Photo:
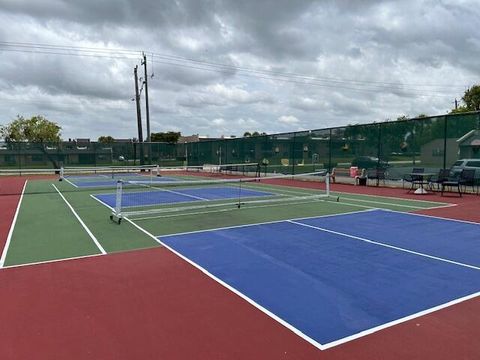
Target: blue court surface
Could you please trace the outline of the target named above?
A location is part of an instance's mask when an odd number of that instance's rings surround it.
[[[261,308],[273,314],[287,325],[301,332],[307,340],[320,347],[327,348],[415,316],[480,292],[480,225],[383,210],[268,223],[165,236],[160,237],[162,242],[251,300]]]
[[[114,178],[100,177],[102,176],[83,178],[85,177],[71,177],[65,178],[71,183],[78,187],[115,187],[119,180],[123,180],[127,181],[124,185],[128,185],[128,181],[141,181],[149,182],[153,183],[172,182],[179,180],[175,178],[165,177],[155,177],[151,178],[146,176],[138,175],[134,175],[130,174],[129,176],[117,176]]]
[[[158,205],[197,201],[209,201],[229,199],[273,196],[274,194],[266,192],[253,190],[242,189],[239,195],[239,188],[224,186],[221,187],[195,188],[177,189],[173,190],[165,189],[153,190],[142,192],[126,192],[122,194],[122,207],[133,207]],[[104,194],[92,195],[110,207],[115,207],[116,193]]]

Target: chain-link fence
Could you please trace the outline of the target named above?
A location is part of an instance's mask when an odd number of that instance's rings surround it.
[[[0,168],[20,169],[25,168],[52,168],[80,166],[109,166],[151,164],[157,164],[164,166],[253,163],[269,164],[266,168],[268,172],[295,174],[323,169],[348,170],[352,165],[361,169],[385,168],[388,179],[400,179],[414,167],[421,167],[428,171],[437,171],[442,168],[448,168],[459,159],[480,159],[480,111],[471,113],[457,114],[322,129],[233,139],[221,139],[178,144],[160,143],[138,143],[129,141],[106,144],[95,142],[83,142],[71,141],[54,144],[36,143],[0,143]]]
[[[314,171],[320,169],[335,170],[346,173],[353,166],[362,169],[384,169],[388,179],[401,179],[415,167],[420,167],[429,172],[435,172],[442,168],[450,168],[457,160],[469,158],[480,159],[480,112],[447,115],[331,128],[242,138],[213,140],[177,145],[177,155],[182,154],[187,164],[192,165],[256,162],[261,163],[268,163],[267,171],[281,173],[298,173]]]

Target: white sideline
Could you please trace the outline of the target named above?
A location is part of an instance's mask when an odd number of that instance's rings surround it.
[[[259,225],[263,225],[272,224],[297,220],[304,220],[316,218],[333,217],[337,217],[366,212],[378,210],[377,208],[369,208],[365,210],[360,210],[341,213],[332,214],[318,215],[306,217],[297,218],[288,220],[288,219],[275,220],[263,222],[247,224],[228,226],[202,230],[197,230],[178,233],[174,233],[162,235],[158,235],[159,238],[166,237],[181,235],[185,235],[197,233],[210,232],[224,230],[233,229],[238,228],[251,227]]]
[[[203,273],[241,298],[259,310],[275,320],[306,341],[318,348],[322,350],[324,349],[323,345],[308,336],[292,325],[268,310],[241,292],[219,278],[209,272],[204,268],[194,262],[164,243],[146,230],[142,228],[127,218],[123,218],[149,236],[153,238],[160,244],[179,257],[202,272]]]
[[[126,218],[127,221],[152,238],[185,261],[198,269],[206,275],[243,299],[259,310],[272,318],[309,343],[321,350],[325,350],[379,331],[393,326],[428,314],[480,296],[480,291],[419,312],[403,317],[360,332],[325,344],[321,344],[278,316],[267,309],[219,278],[212,274],[207,270],[201,266],[175,250],[160,240],[161,236],[157,238],[147,231],[136,224],[132,221]],[[365,239],[347,235],[347,234],[338,233],[338,234],[356,238],[359,240],[400,250],[434,259],[472,268],[476,270],[480,270],[480,268],[473,266],[444,259],[395,247]],[[290,222],[293,224],[315,228],[324,231],[329,231],[301,223],[297,223],[293,220],[281,220],[276,221],[245,225],[227,227],[209,230],[187,232],[182,234],[187,234],[201,232],[207,232],[215,230],[236,228],[283,222]],[[368,209],[370,210],[356,211],[350,213],[321,216],[320,217],[338,216],[371,211],[380,210],[382,209]],[[320,216],[310,217],[311,218],[317,218]],[[180,235],[183,233],[179,233],[174,235]],[[333,234],[338,232],[331,231]]]
[[[437,216],[412,212],[406,213],[399,211],[387,209],[381,209],[381,210],[405,214],[422,217],[432,218],[437,219],[454,222],[476,225],[480,225],[480,223],[472,221],[458,219],[441,217],[442,216]],[[422,210],[428,210],[435,209],[437,208],[426,208]]]
[[[81,225],[93,241],[102,254],[106,254],[107,253],[98,241],[96,237],[94,235],[79,216],[68,201],[66,199],[63,195],[53,183],[52,185],[57,192],[64,201],[69,208],[80,223]]]
[[[361,237],[324,228],[312,225],[306,224],[292,220],[286,220],[290,223],[322,231],[342,236],[361,241],[375,245],[384,247],[408,253],[415,255],[456,265],[469,268],[476,270],[480,270],[480,267],[447,259],[411,250],[404,248],[391,245]]]
[[[13,232],[17,219],[19,211],[23,198],[25,190],[28,180],[25,180],[25,182],[23,186],[20,198],[18,202],[16,210],[12,222],[3,251],[0,260],[0,268],[3,268],[6,258],[7,253],[10,245]]]

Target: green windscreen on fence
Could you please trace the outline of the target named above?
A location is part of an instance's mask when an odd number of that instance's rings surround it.
[[[330,171],[334,168],[345,173],[353,166],[362,169],[384,169],[388,179],[400,179],[414,168],[419,167],[431,172],[436,172],[442,168],[450,168],[455,161],[466,158],[480,158],[480,112],[467,113],[356,125],[240,138],[203,140],[187,143],[140,143],[128,140],[105,143],[85,141],[65,141],[57,143],[22,143],[6,142],[0,143],[0,167],[13,169],[32,168],[51,168],[83,166],[119,166],[144,165],[177,166],[188,165],[261,163],[265,171],[272,173],[297,174],[326,169]]]

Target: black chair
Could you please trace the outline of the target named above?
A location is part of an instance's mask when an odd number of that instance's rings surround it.
[[[412,173],[413,174],[407,174],[403,177],[402,181],[403,179],[402,187],[404,187],[404,185],[405,181],[411,183],[411,186],[408,192],[414,190],[416,185],[420,186],[423,185],[423,176],[421,176],[411,175],[416,173],[420,174],[424,172],[424,168],[413,168]]]
[[[458,174],[455,176],[451,176],[449,171],[449,173],[448,177],[441,182],[441,196],[444,196],[444,193],[446,188],[450,189],[450,191],[454,188],[456,188],[458,193],[460,197],[462,197],[461,186],[460,178]]]
[[[462,187],[463,185],[464,191],[465,193],[468,185],[472,187],[472,191],[475,192],[476,181],[475,176],[475,170],[473,169],[464,169],[460,174],[459,178],[459,182]]]
[[[440,190],[441,188],[441,186],[444,181],[448,181],[450,178],[450,170],[448,169],[440,169],[438,175],[430,181],[430,185],[436,184],[437,185],[437,189]],[[431,188],[433,187],[431,186],[430,186]]]
[[[384,181],[383,182],[385,185],[386,173],[385,169],[377,168],[379,169],[373,169],[367,170],[367,180],[372,180],[376,181],[376,186],[379,186],[380,181]]]

